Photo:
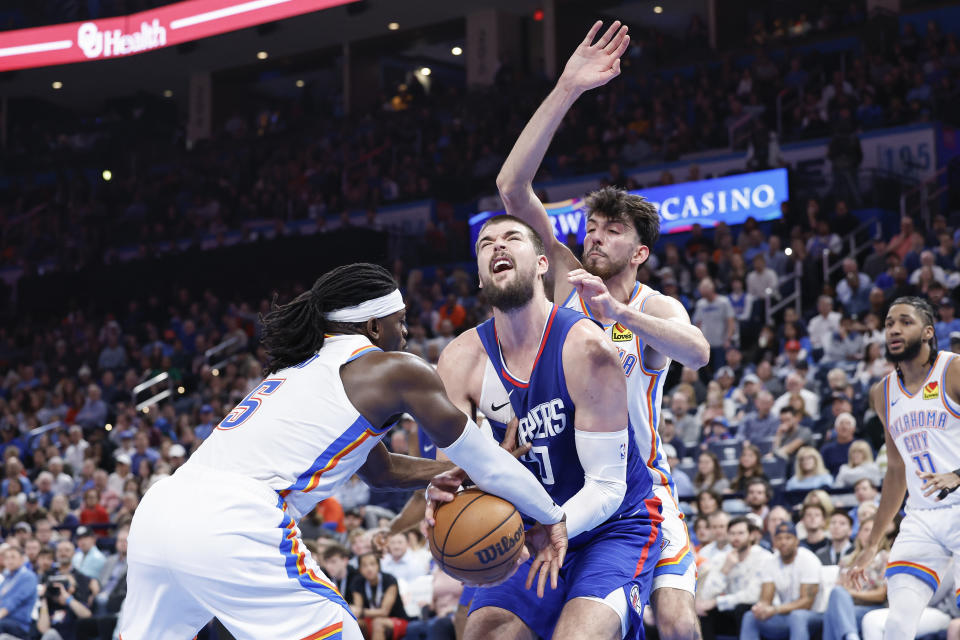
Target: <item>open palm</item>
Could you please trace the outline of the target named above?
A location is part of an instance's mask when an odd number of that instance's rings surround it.
[[[628,27],[616,20],[597,41],[593,42],[602,25],[602,21],[596,21],[584,39],[567,62],[561,78],[582,92],[605,84],[620,74],[620,59],[629,44]]]

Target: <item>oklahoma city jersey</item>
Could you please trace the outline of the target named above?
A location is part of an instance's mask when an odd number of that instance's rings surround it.
[[[335,488],[349,479],[365,462],[368,454],[392,425],[382,428],[371,425],[355,408],[346,395],[340,375],[341,365],[380,349],[362,335],[333,335],[326,337],[320,351],[302,363],[279,371],[264,380],[220,422],[212,434],[198,449],[185,465],[196,464],[245,476],[262,482],[275,490],[286,503],[288,512],[295,520],[311,511],[318,502],[330,496]]]
[[[520,380],[509,372],[503,360],[493,318],[476,327],[487,354],[487,361],[480,407],[490,422],[495,438],[502,442],[508,420],[515,414],[518,419],[517,445],[533,442],[532,451],[520,460],[539,479],[556,504],[563,504],[584,487],[584,473],[576,448],[574,433],[576,408],[569,395],[563,369],[562,350],[568,332],[575,323],[584,319],[582,314],[554,305],[544,328],[539,351],[528,381]],[[626,516],[647,515],[649,507],[644,501],[651,497],[651,484],[631,429],[627,450],[620,453],[627,459],[626,493],[621,504],[608,521],[617,520]],[[580,534],[570,541],[571,549],[589,541],[594,530]],[[659,520],[659,512],[652,517]]]
[[[896,372],[889,373],[883,382],[886,426],[906,466],[907,507],[925,509],[949,507],[960,504],[960,491],[951,492],[943,501],[936,501],[937,493],[925,498],[923,494],[923,482],[914,471],[941,473],[948,472],[960,467],[960,409],[945,393],[946,372],[949,364],[958,355],[945,351],[940,351],[922,387],[913,395],[908,394]]]
[[[644,345],[640,338],[618,323],[603,327],[616,347],[627,379],[628,405],[630,422],[643,458],[653,483],[669,487],[672,495],[676,494],[669,466],[661,452],[662,446],[657,430],[659,423],[664,381],[671,361],[668,359],[662,369],[652,371],[645,368],[642,357]],[[645,301],[651,297],[661,294],[656,290],[636,282],[627,305],[642,312]],[[575,310],[591,318],[597,319],[574,288],[564,303],[564,307]]]

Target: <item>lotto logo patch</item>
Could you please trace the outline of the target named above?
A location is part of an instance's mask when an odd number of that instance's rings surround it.
[[[631,589],[630,594],[630,601],[631,605],[638,615],[641,616],[643,615],[643,603],[641,602],[640,595],[639,587],[634,584]]]
[[[923,387],[923,399],[926,400],[937,398],[939,397],[939,383],[935,381],[934,382],[930,382]]]
[[[612,328],[612,340],[616,342],[628,342],[633,340],[633,335],[631,331],[619,323],[616,323]]]

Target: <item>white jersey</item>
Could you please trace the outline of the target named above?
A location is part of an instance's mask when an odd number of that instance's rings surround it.
[[[185,465],[200,465],[258,480],[277,492],[295,520],[310,512],[319,501],[331,496],[335,488],[349,479],[365,462],[369,453],[389,429],[371,425],[352,404],[346,395],[340,375],[341,365],[380,349],[363,336],[357,335],[327,336],[320,351],[302,363],[279,371],[266,378],[224,418]]]
[[[960,468],[960,408],[947,395],[945,389],[946,372],[949,364],[958,355],[941,350],[920,389],[913,396],[907,392],[895,371],[889,374],[882,380],[886,427],[905,464],[909,508],[927,509],[949,507],[960,504],[960,491],[951,493],[942,501],[936,501],[937,493],[927,498],[923,494],[923,482],[914,471],[941,473]]]
[[[619,323],[603,326],[617,350],[627,381],[629,420],[636,436],[639,450],[644,458],[654,484],[668,487],[674,496],[675,491],[668,463],[662,453],[662,447],[658,432],[664,382],[671,360],[667,360],[661,369],[652,370],[645,367],[643,360],[644,345],[640,338]],[[662,293],[636,282],[627,305],[642,312],[646,300]],[[599,320],[592,312],[574,289],[562,306],[576,310],[591,318]]]

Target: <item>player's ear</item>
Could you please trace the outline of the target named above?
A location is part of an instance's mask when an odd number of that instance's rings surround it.
[[[379,319],[374,318],[366,321],[364,325],[364,332],[371,341],[374,342],[382,335],[382,325]]]
[[[633,261],[636,265],[638,267],[647,261],[649,257],[650,253],[650,248],[643,244],[639,244],[634,252]]]

